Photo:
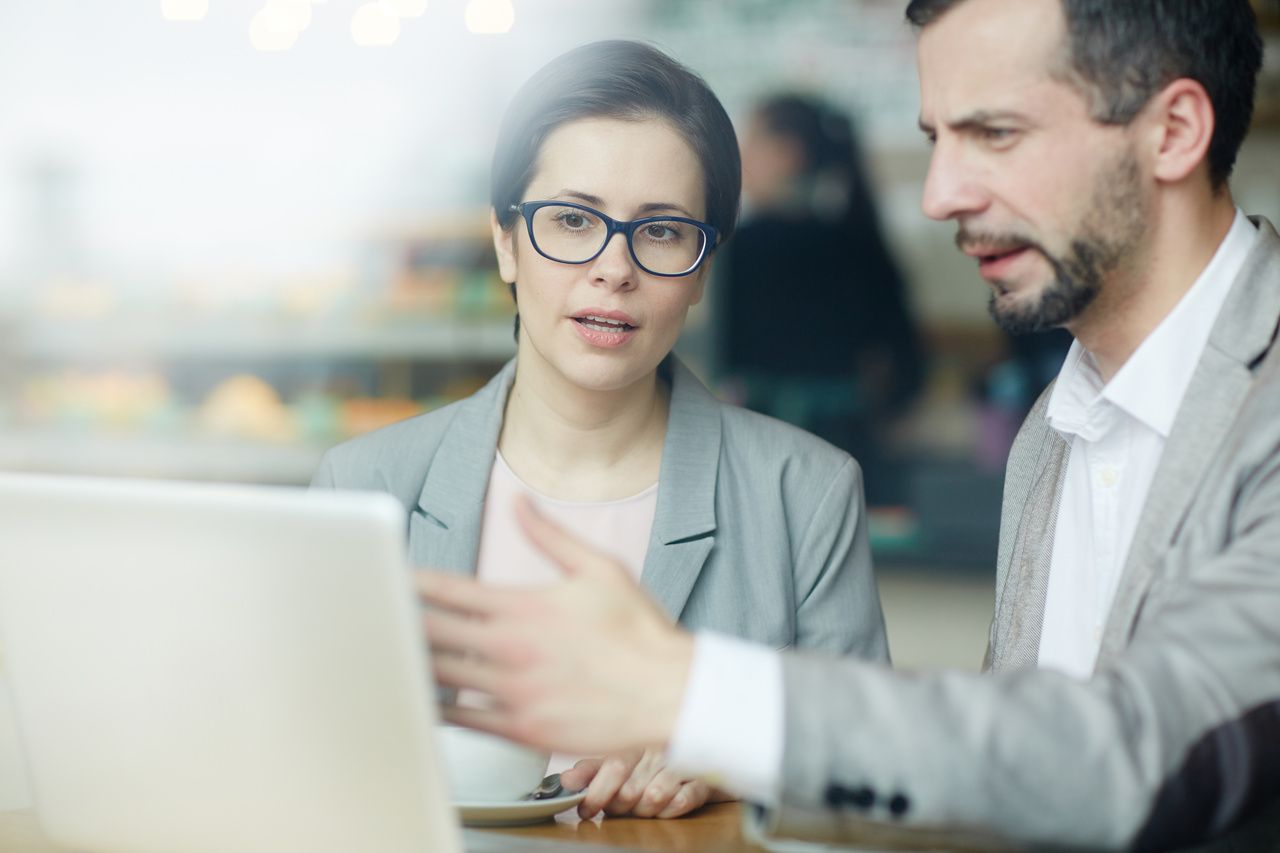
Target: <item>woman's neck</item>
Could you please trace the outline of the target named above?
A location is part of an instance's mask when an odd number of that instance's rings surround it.
[[[666,386],[652,373],[627,387],[609,391],[594,391],[577,385],[535,357],[518,359],[515,380],[507,400],[498,447],[507,463],[521,480],[541,493],[557,499],[583,502],[616,500],[639,493],[658,479],[669,404]]]

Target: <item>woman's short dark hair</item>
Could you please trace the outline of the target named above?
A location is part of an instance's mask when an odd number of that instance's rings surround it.
[[[1254,12],[1248,0],[1060,0],[1069,35],[1069,78],[1079,83],[1085,96],[1091,100],[1094,119],[1110,124],[1128,124],[1156,93],[1178,78],[1196,79],[1206,90],[1214,107],[1216,124],[1207,159],[1214,189],[1226,184],[1252,120],[1256,79],[1262,63],[1262,44]],[[910,22],[919,27],[926,26],[964,0],[910,0],[905,14]]]
[[[491,203],[501,226],[509,229],[518,217],[509,207],[519,202],[536,170],[539,152],[545,139],[560,126],[579,119],[601,117],[628,120],[661,119],[676,129],[696,155],[704,173],[706,221],[719,231],[721,243],[733,233],[738,213],[741,178],[740,154],[732,123],[718,99],[699,75],[652,46],[622,39],[591,43],[561,55],[537,71],[517,92],[501,124],[491,169]]]

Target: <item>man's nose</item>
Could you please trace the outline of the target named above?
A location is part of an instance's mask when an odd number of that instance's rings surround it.
[[[979,212],[985,208],[989,202],[988,194],[956,145],[940,141],[933,147],[922,199],[922,209],[926,216],[941,221]]]

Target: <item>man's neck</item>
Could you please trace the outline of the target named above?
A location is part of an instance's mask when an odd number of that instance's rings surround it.
[[[1068,328],[1093,358],[1104,381],[1109,381],[1188,292],[1209,264],[1228,233],[1234,220],[1236,209],[1229,193],[1224,190],[1210,202],[1169,203],[1153,218],[1150,235],[1139,254],[1126,260],[1097,298]]]
[[[604,501],[625,498],[642,490],[657,480],[667,420],[668,404],[666,388],[653,373],[622,389],[603,391],[581,388],[545,362],[527,342],[523,342],[512,389],[507,401],[499,447],[507,463],[523,481],[544,494],[560,499],[579,501]]]

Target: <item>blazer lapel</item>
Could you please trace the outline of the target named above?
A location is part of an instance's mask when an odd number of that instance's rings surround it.
[[[1258,239],[1223,306],[1205,350],[1178,411],[1138,523],[1104,634],[1102,654],[1112,654],[1127,645],[1131,628],[1141,602],[1155,575],[1161,553],[1173,543],[1191,504],[1237,416],[1252,383],[1251,365],[1268,350],[1275,336],[1280,308],[1280,238],[1268,222],[1254,219],[1259,229]]]
[[[1006,507],[1004,524],[1017,523],[1017,528],[1008,557],[1003,588],[997,591],[998,600],[987,663],[992,670],[999,672],[1034,667],[1037,662],[1058,510],[1069,452],[1069,444],[1045,422],[1025,501],[1016,500]],[[1038,407],[1030,416],[1044,419],[1044,407]],[[1009,516],[1013,511],[1021,514],[1016,521]]]
[[[514,377],[515,363],[513,359],[478,393],[460,403],[457,413],[446,429],[437,449],[409,524],[409,552],[414,565],[466,574],[475,573],[483,513],[483,505],[501,428],[506,400]]]
[[[659,476],[659,488],[653,528],[642,574],[642,583],[674,620],[678,620],[701,570],[713,547],[716,526],[715,491],[721,444],[720,404],[689,370],[674,356],[669,359],[672,386],[670,408]]]

